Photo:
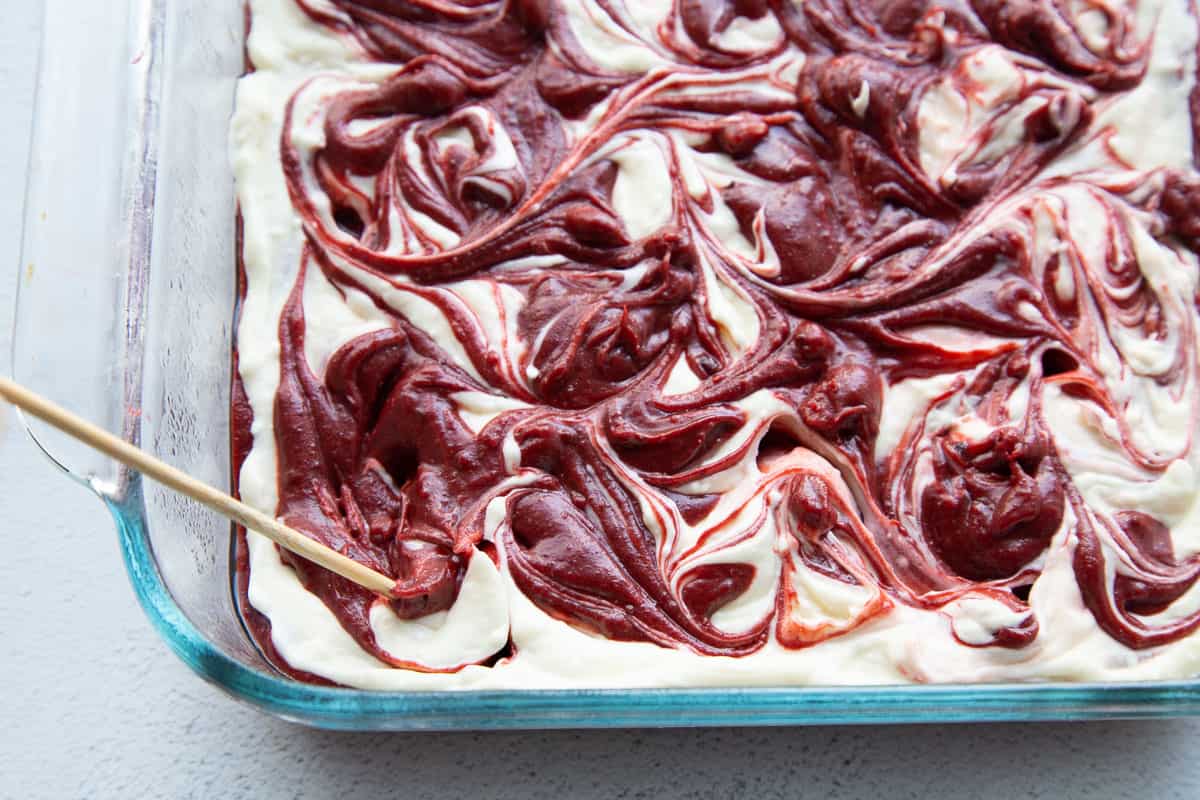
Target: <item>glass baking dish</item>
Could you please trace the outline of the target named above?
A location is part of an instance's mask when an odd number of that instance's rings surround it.
[[[28,187],[13,359],[17,379],[215,486],[230,486],[228,407],[235,287],[235,216],[233,181],[226,154],[226,128],[243,59],[244,12],[240,0],[128,0],[103,3],[48,0]],[[30,433],[61,469],[90,487],[112,511],[133,589],[150,619],[174,652],[197,673],[235,697],[286,719],[323,727],[351,729],[454,729],[1020,720],[1171,716],[1200,712],[1200,681],[1110,685],[1022,685],[831,688],[377,693],[302,684],[280,676],[262,659],[241,626],[231,587],[231,525],[36,423]]]

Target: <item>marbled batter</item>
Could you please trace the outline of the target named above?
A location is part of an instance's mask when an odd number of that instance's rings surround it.
[[[242,214],[245,293],[239,319],[235,449],[244,499],[398,581],[401,596],[389,603],[250,534],[244,558],[247,621],[269,657],[294,676],[371,688],[741,685],[1170,678],[1200,673],[1200,451],[1195,447],[1200,180],[1193,155],[1197,20],[1190,0],[1130,3],[1092,1],[610,0],[251,0],[250,72],[241,84],[231,140]]]

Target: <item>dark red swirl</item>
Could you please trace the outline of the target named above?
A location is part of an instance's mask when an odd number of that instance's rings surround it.
[[[678,0],[650,38],[620,2],[591,5],[665,65],[646,72],[605,68],[580,40],[560,3],[491,1],[296,0],[312,18],[358,43],[366,58],[396,67],[388,79],[365,85],[318,75],[293,98],[281,145],[289,190],[306,235],[304,268],[282,316],[275,428],[282,519],[401,582],[400,616],[424,616],[453,605],[469,558],[501,558],[515,585],[546,613],[603,636],[732,656],[755,651],[772,634],[789,647],[807,646],[862,625],[898,603],[934,610],[975,589],[999,594],[1020,609],[1055,537],[1070,525],[1079,589],[1103,630],[1133,648],[1171,641],[1200,625],[1196,615],[1162,626],[1145,618],[1180,596],[1200,575],[1195,559],[1176,560],[1163,523],[1132,508],[1101,520],[1079,499],[1041,401],[1051,387],[1116,417],[1131,459],[1157,475],[1168,461],[1137,449],[1098,357],[1114,326],[1163,342],[1173,323],[1157,289],[1144,282],[1129,228],[1145,219],[1162,246],[1184,253],[1200,241],[1194,214],[1200,177],[1188,170],[1150,174],[1141,185],[1105,185],[1090,194],[1112,234],[1103,267],[1085,261],[1062,220],[1057,248],[1043,247],[1044,215],[1071,179],[1039,177],[1056,156],[1104,138],[1091,110],[1141,82],[1150,43],[1136,39],[1132,12],[1106,12],[1102,48],[1063,2],[765,2]],[[317,375],[305,359],[304,270],[368,294],[392,327],[348,342]],[[663,153],[673,202],[648,233],[620,212],[621,153],[640,142]],[[960,375],[946,390],[965,423],[925,423],[923,407],[891,450],[876,453],[890,391],[900,380]],[[713,619],[748,593],[763,566],[739,559],[721,537],[744,528],[745,541],[772,526],[781,531],[776,600],[734,634]],[[950,171],[926,173],[919,109],[932,92],[958,92],[979,110]],[[366,619],[371,597],[343,580],[289,556],[304,582],[363,645],[382,658]],[[848,617],[805,622],[797,610],[798,569],[864,593]],[[746,459],[758,464],[760,519],[718,520],[721,475]],[[461,297],[465,280],[511,300],[502,347]],[[466,362],[396,307],[391,291],[419,298],[446,318]],[[523,403],[474,431],[457,413],[461,392],[493,394]],[[986,97],[970,60],[1001,52],[1017,77],[1001,99]],[[739,177],[698,191],[684,170],[685,159],[724,159]],[[1159,382],[1182,386],[1195,367],[1191,341],[1182,336],[1178,360]],[[678,552],[662,537],[703,520],[709,534]],[[485,537],[484,506],[503,495],[506,518],[494,542]],[[1037,635],[1036,620],[996,634],[995,645],[1024,646]],[[324,143],[314,148],[292,136],[315,106]],[[712,231],[725,212],[754,257]],[[772,24],[757,48],[733,44],[737,30]],[[695,382],[668,394],[668,375],[685,368]],[[746,409],[778,402],[765,422]],[[1014,418],[1007,409],[1017,393],[1030,398]],[[519,466],[505,462],[505,442],[519,451]],[[722,303],[748,310],[732,324]],[[1114,583],[1104,563],[1123,560]],[[528,481],[505,489],[516,468]]]

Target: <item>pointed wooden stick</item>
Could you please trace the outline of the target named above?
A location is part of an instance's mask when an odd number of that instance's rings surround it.
[[[263,535],[289,551],[350,580],[377,594],[391,598],[395,585],[394,580],[341,554],[195,478],[151,456],[145,452],[12,381],[0,375],[0,397],[85,444],[136,470],[166,487],[192,498],[215,512]]]

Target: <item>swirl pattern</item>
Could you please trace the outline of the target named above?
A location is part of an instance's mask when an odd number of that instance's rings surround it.
[[[288,553],[278,556],[366,655],[388,666],[433,673],[502,668],[526,656],[509,618],[510,594],[586,636],[717,658],[822,647],[917,613],[997,670],[1038,660],[1052,635],[1037,598],[1061,591],[1133,662],[1186,639],[1200,624],[1200,511],[1196,507],[1198,186],[1187,88],[1195,84],[1195,22],[1186,3],[1061,2],[782,0],[286,0],[291,26],[341,47],[340,66],[311,69],[281,99],[276,158],[295,230],[273,330],[240,328],[242,369],[234,414],[239,458],[269,444],[277,514],[288,523],[399,581],[404,596],[390,604]],[[247,617],[267,653],[299,677],[347,682],[284,654],[251,563]],[[271,403],[251,399],[247,336],[273,340]],[[953,679],[916,660],[898,668],[910,680]],[[1180,101],[1156,124],[1139,118],[1166,98]],[[260,0],[252,20],[266,25],[283,2]]]

